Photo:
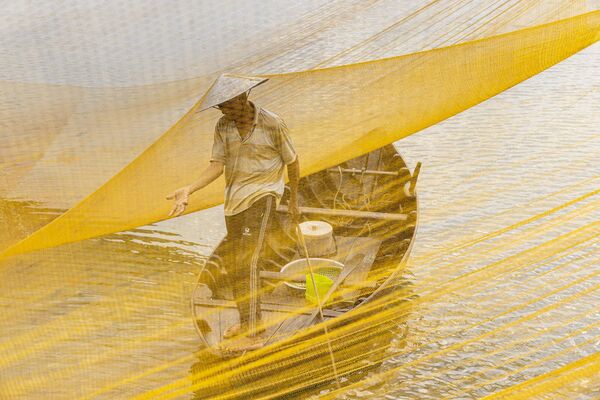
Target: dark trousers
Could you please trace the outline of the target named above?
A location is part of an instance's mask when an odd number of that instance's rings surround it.
[[[275,211],[276,201],[275,196],[268,195],[258,200],[248,209],[232,216],[225,216],[228,246],[231,252],[226,268],[228,277],[240,315],[240,322],[242,329],[249,330],[252,335],[260,323],[261,318],[260,301],[260,282],[258,264]]]

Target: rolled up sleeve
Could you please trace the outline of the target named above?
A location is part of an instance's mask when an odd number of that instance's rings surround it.
[[[290,164],[297,160],[297,154],[290,136],[289,131],[286,124],[281,120],[277,130],[278,136],[278,150],[285,165]]]
[[[212,150],[211,157],[210,161],[220,162],[224,164],[226,159],[225,154],[225,147],[221,132],[219,131],[218,126],[215,130]]]

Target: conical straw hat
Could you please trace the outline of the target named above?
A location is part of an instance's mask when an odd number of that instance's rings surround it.
[[[243,76],[230,74],[223,74],[217,78],[204,97],[197,111],[202,111],[215,106],[233,98],[267,81],[269,79],[267,78]]]

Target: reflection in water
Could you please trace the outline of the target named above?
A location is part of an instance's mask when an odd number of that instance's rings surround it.
[[[0,199],[0,220],[4,228],[0,230],[0,250],[5,249],[14,244],[22,238],[44,226],[65,211],[60,209],[44,207],[41,203],[33,201]]]

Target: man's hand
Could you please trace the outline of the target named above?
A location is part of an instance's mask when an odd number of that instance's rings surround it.
[[[174,199],[175,201],[174,205],[172,209],[169,214],[169,216],[179,216],[184,212],[189,200],[190,190],[189,186],[186,186],[177,190],[168,196],[167,197],[168,201]]]
[[[219,177],[223,173],[224,167],[223,163],[216,161],[211,161],[209,165],[202,173],[198,181],[187,186],[180,188],[168,196],[167,197],[168,200],[174,199],[175,201],[173,208],[169,214],[169,216],[179,216],[184,212],[189,200],[189,196],[196,191],[201,189]]]

